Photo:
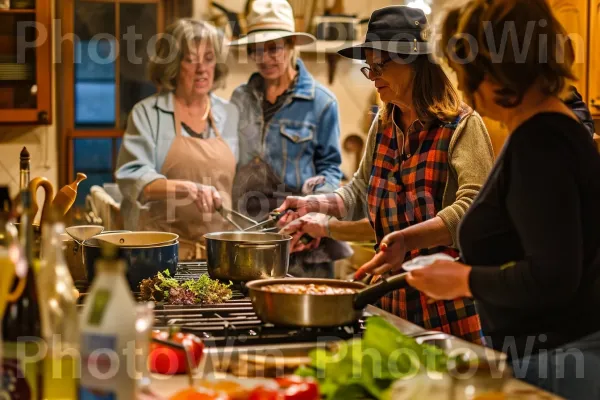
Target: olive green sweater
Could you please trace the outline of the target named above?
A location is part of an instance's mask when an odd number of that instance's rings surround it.
[[[491,170],[494,160],[494,155],[491,141],[486,128],[479,114],[474,112],[462,120],[456,128],[449,145],[449,174],[443,197],[442,208],[437,214],[443,221],[451,234],[455,247],[458,226],[462,218],[481,188]],[[343,199],[347,215],[346,220],[359,220],[367,217],[367,193],[373,162],[373,158],[380,121],[378,115],[371,127],[366,144],[366,149],[357,172],[349,183],[335,192]],[[404,144],[404,134],[396,127],[396,132],[400,142]]]

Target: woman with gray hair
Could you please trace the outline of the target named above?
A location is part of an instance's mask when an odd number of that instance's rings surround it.
[[[214,27],[204,22],[181,18],[169,27],[156,44],[156,52],[149,65],[151,79],[159,89],[158,93],[143,100],[134,106],[130,114],[117,162],[116,178],[123,195],[122,209],[126,229],[168,231],[180,235],[180,259],[195,258],[197,243],[204,233],[227,229],[227,224],[216,211],[224,204],[229,206],[236,165],[238,141],[238,112],[236,107],[210,92],[223,82],[227,74],[227,68],[223,61],[222,38]]]

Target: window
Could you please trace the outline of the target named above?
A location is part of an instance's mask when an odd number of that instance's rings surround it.
[[[84,173],[89,177],[79,185],[76,206],[83,207],[91,186],[114,182],[114,172],[118,151],[128,115],[135,104],[142,99],[155,93],[155,87],[147,80],[148,43],[158,33],[163,31],[167,14],[175,16],[173,2],[166,0],[76,0],[62,2],[62,86],[61,91],[64,101],[61,119],[63,123],[62,146],[62,157],[65,161],[61,173],[61,184],[71,182],[78,171]],[[64,40],[72,34],[72,40]]]

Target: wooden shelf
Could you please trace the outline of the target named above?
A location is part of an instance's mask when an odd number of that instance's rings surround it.
[[[319,40],[309,45],[296,47],[302,53],[324,54],[328,65],[328,80],[329,84],[333,83],[335,76],[336,68],[339,60],[343,58],[343,57],[336,53],[343,49],[360,44],[360,41],[331,41]]]
[[[0,9],[0,15],[5,14],[35,14],[37,10],[33,9]]]
[[[296,46],[300,52],[312,53],[329,54],[337,54],[338,51],[348,47],[357,45],[363,42],[359,41],[332,41],[318,40],[310,45],[300,46]]]

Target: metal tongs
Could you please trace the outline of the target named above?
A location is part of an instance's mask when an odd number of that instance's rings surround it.
[[[274,226],[266,228],[256,229],[265,226],[270,223],[276,223],[281,216],[279,212],[271,212],[267,218],[267,219],[261,222],[257,222],[254,220],[236,211],[227,208],[222,206],[221,208],[217,210],[222,216],[238,230],[246,232],[250,231],[265,232],[275,230],[278,228]],[[237,223],[232,219],[232,215],[234,215],[252,224],[252,225],[246,228],[243,228]]]
[[[280,218],[284,216],[288,212],[293,210],[287,210],[283,212],[275,211],[270,212],[268,217],[264,221],[258,222],[240,213],[222,206],[221,208],[217,210],[223,217],[237,229],[244,232],[266,232],[273,231],[278,229],[276,225]],[[232,219],[230,215],[234,215],[249,222],[253,224],[247,228],[243,228]],[[300,240],[302,243],[307,244],[314,240],[310,235],[304,234]],[[274,226],[269,227],[263,227],[266,225],[272,223]]]

